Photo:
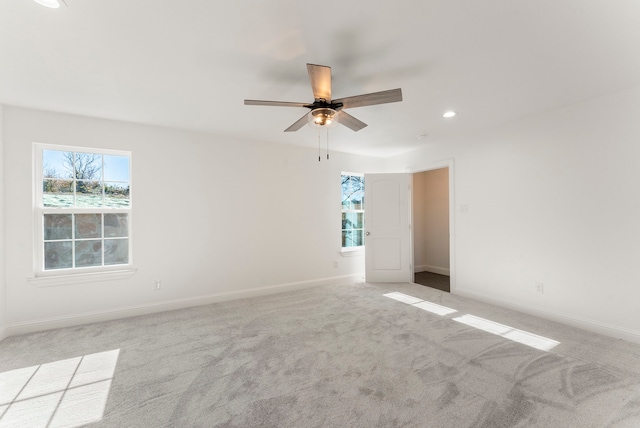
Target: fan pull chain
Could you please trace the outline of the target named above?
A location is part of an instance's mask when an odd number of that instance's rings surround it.
[[[321,162],[321,134],[322,130],[318,130],[318,161]],[[329,152],[329,133],[327,129],[326,132],[326,158],[328,161],[330,157]]]
[[[326,147],[327,155],[326,153],[327,159],[328,161],[329,159],[329,132],[327,128],[326,135]]]

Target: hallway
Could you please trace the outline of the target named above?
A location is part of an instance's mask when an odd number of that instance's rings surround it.
[[[425,272],[416,272],[415,275],[414,283],[427,286],[433,288],[446,292],[450,292],[450,277],[448,276],[433,273],[424,271]]]

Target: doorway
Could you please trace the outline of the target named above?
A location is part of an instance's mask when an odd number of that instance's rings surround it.
[[[414,278],[415,283],[448,292],[451,292],[450,227],[450,168],[446,166],[413,173],[412,200],[412,243]]]

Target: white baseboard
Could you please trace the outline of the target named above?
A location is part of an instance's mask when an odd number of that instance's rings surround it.
[[[579,317],[543,310],[538,308],[514,303],[504,300],[483,295],[457,287],[451,290],[452,294],[480,301],[525,313],[585,330],[634,343],[640,344],[640,332],[595,321]]]
[[[427,265],[417,265],[414,269],[414,273],[423,272],[430,272],[442,275],[449,276],[450,276],[450,270],[451,269],[442,267]]]
[[[131,317],[216,303],[239,299],[263,296],[326,285],[336,285],[363,282],[364,273],[360,274],[332,277],[249,289],[174,300],[151,304],[118,308],[113,309],[38,320],[10,325],[0,330],[0,341],[6,337],[59,328],[70,327],[79,325]]]

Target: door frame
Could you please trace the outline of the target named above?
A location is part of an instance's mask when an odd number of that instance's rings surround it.
[[[450,291],[453,295],[456,288],[455,249],[455,222],[454,167],[454,160],[451,158],[443,160],[419,165],[406,168],[405,172],[410,173],[413,180],[413,174],[444,168],[448,168],[448,178],[449,210],[449,249]],[[410,237],[410,253],[412,282],[415,280],[414,249],[413,231]],[[410,222],[412,230],[414,226],[413,193],[413,188],[409,195]]]

